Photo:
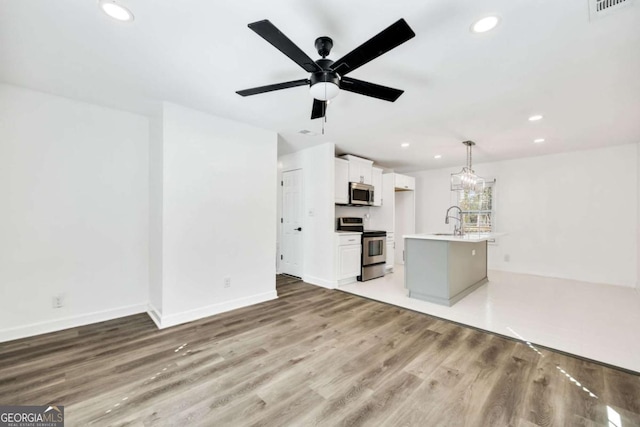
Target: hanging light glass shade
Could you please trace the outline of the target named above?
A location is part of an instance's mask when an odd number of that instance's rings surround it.
[[[451,174],[451,191],[461,191],[468,190],[479,191],[483,189],[486,181],[475,173],[472,167],[472,146],[476,144],[472,141],[465,141],[462,143],[466,146],[467,154],[467,159],[466,166],[458,173]]]

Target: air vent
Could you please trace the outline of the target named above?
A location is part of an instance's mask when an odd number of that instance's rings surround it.
[[[316,133],[309,130],[303,129],[304,130],[300,130],[298,133],[305,135],[313,136],[317,135]]]
[[[634,0],[588,0],[589,4],[590,20],[592,20],[606,16],[622,8],[631,4]]]

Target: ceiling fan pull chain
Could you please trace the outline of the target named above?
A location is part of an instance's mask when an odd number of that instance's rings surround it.
[[[324,135],[325,126],[326,120],[327,122],[326,112],[328,104],[328,101],[324,101],[322,106],[323,108],[322,127],[322,135]],[[326,92],[326,85],[325,87],[325,94]]]
[[[322,121],[323,119],[322,131],[323,136],[324,134],[324,129],[326,121],[326,113],[327,101],[327,86],[325,83],[324,88],[324,90],[325,94],[323,104],[323,116]]]

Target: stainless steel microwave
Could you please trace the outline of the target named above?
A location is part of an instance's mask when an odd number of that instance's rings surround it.
[[[349,205],[373,205],[374,201],[374,188],[372,185],[353,182],[349,183]]]

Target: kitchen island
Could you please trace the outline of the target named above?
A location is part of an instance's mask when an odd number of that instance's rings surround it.
[[[447,234],[416,234],[402,236],[405,240],[405,287],[409,297],[448,306],[452,305],[488,281],[487,274],[487,242],[494,239],[498,234],[486,234],[470,233],[462,236]]]

